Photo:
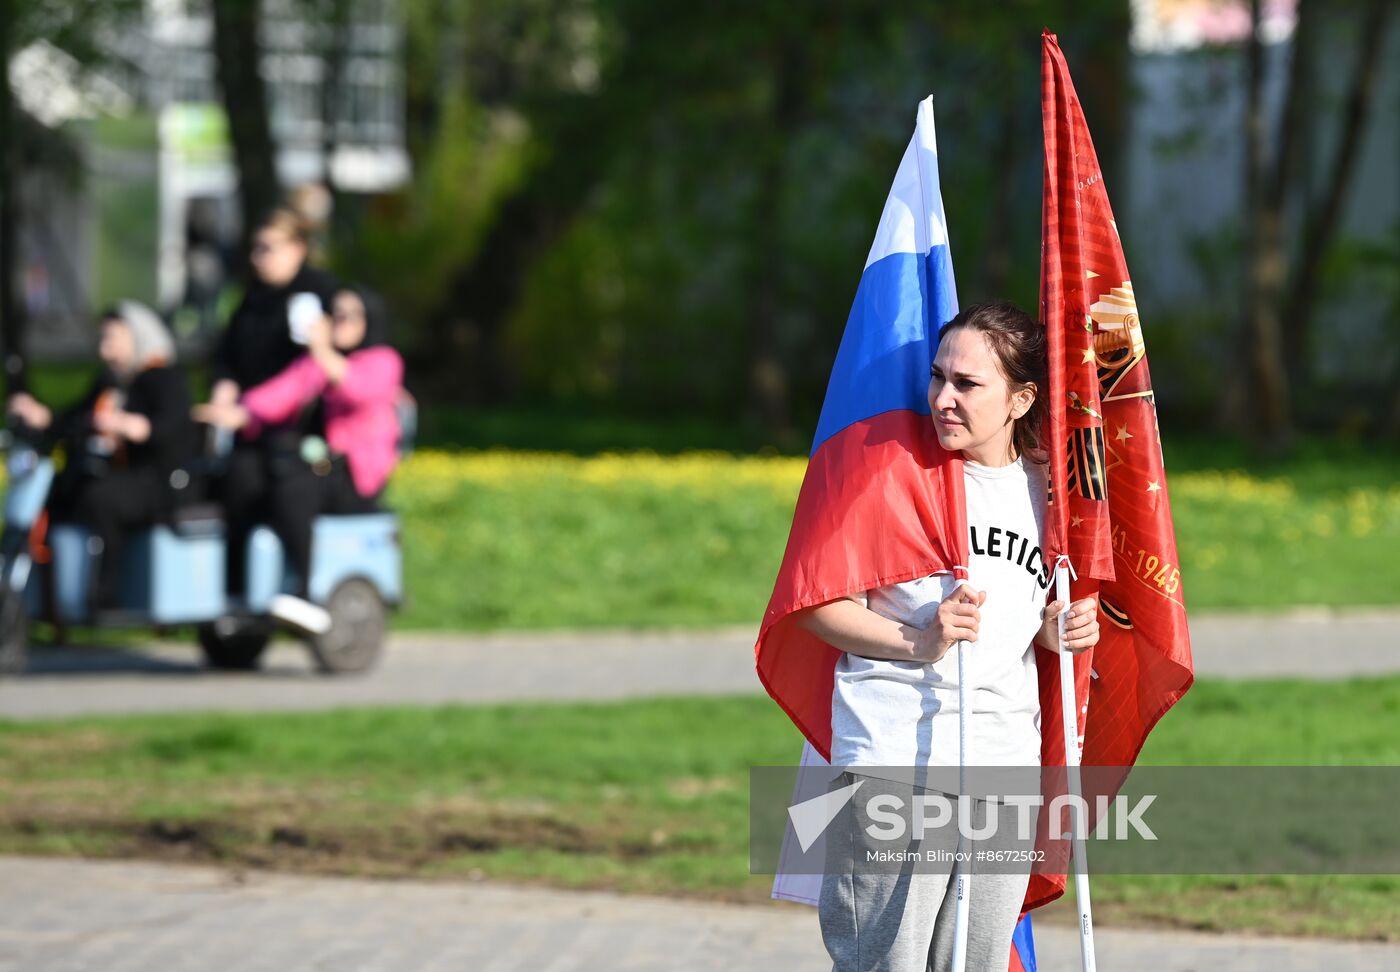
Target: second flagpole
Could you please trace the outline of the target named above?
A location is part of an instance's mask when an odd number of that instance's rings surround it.
[[[1085,837],[1087,833],[1088,819],[1082,796],[1077,705],[1073,655],[1064,648],[1065,630],[1071,595],[1069,566],[1063,558],[1056,565],[1056,599],[1065,605],[1058,616],[1061,701],[1068,792],[1070,796],[1070,831],[1080,938],[1082,967],[1085,972],[1094,972],[1096,965]]]
[[[973,694],[967,687],[967,642],[960,639],[957,643],[958,673],[959,780],[958,834],[955,893],[955,920],[952,959],[952,972],[965,972],[969,916],[972,858],[970,843],[963,833],[961,818],[965,801],[969,800],[966,776],[971,754],[969,709]],[[970,578],[963,578],[957,583],[970,585]],[[972,819],[972,810],[968,807],[968,820]]]
[[[953,972],[964,972],[966,965],[966,954],[969,914],[971,877],[971,859],[970,846],[959,820],[958,854],[956,863],[955,916],[952,962]],[[967,792],[966,775],[970,752],[968,707],[971,695],[967,690],[966,676],[967,668],[966,662],[967,642],[959,640],[957,644],[959,719],[959,819],[965,802],[970,799]]]

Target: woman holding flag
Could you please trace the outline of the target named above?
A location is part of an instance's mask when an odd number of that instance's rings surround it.
[[[884,768],[957,768],[957,793],[978,796],[964,779],[970,766],[1064,767],[1070,795],[1078,793],[1078,766],[1131,767],[1152,728],[1193,683],[1191,652],[1152,388],[1131,281],[1093,145],[1055,36],[1042,36],[1042,111],[1045,139],[1040,324],[1007,304],[958,309],[930,96],[919,103],[914,130],[885,202],[833,367],[782,562],[755,646],[757,677],[805,738],[803,765],[837,764],[864,778]],[[1067,872],[1050,860],[1028,877],[955,870],[953,878],[934,874],[825,873],[818,890],[784,878],[813,872],[779,868],[773,896],[820,905],[823,936],[838,969],[1026,969],[1035,966],[1028,921],[1015,916],[1063,894]],[[1080,836],[1072,840],[1083,967],[1095,968],[1085,849]],[[1033,644],[1069,650],[1037,666]],[[1085,597],[1064,611],[1073,572]],[[1042,608],[1053,575],[1057,600]],[[1138,555],[1115,565],[1120,546]]]
[[[969,306],[942,330],[928,385],[929,419],[941,448],[961,457],[969,536],[968,583],[947,571],[870,589],[798,611],[794,622],[843,654],[836,665],[832,707],[831,764],[847,769],[846,784],[860,778],[860,767],[954,767],[959,765],[958,664],[954,644],[972,642],[968,651],[969,735],[976,740],[975,763],[984,766],[1037,766],[1041,758],[1040,708],[1034,644],[1055,650],[1062,602],[1045,603],[1052,573],[1039,548],[1047,480],[1042,449],[1046,354],[1045,331],[1024,312],[1005,302]],[[953,875],[927,872],[869,873],[863,854],[840,873],[825,874],[820,899],[821,928],[836,969],[951,969],[955,896],[947,893]],[[972,886],[966,944],[967,969],[1004,970],[1030,874],[1026,874],[979,873]],[[1065,646],[1074,653],[1088,649],[1099,641],[1095,599],[1085,597],[1068,609]]]

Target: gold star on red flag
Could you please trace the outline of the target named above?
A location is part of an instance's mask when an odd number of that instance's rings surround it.
[[[1161,488],[1159,482],[1155,481],[1151,481],[1146,488],[1146,491],[1150,493],[1160,491]]]
[[[1090,363],[1094,360],[1095,352],[1092,347],[1083,349],[1083,355],[1081,363],[1084,364]]]
[[[1133,437],[1128,431],[1125,425],[1119,427],[1118,431],[1115,436],[1116,440],[1121,442]]]
[[[1071,527],[1076,528],[1080,526],[1082,522],[1082,518],[1078,516],[1071,516]]]

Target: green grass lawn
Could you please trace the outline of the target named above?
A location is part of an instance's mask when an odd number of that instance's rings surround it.
[[[763,697],[665,698],[614,703],[349,710],[310,714],[205,715],[91,719],[55,724],[0,724],[0,851],[200,860],[322,872],[429,877],[485,876],[509,880],[749,901],[765,900],[771,878],[747,874],[748,769],[755,765],[791,764],[800,740],[784,716]],[[1144,763],[1241,765],[1302,764],[1382,765],[1400,763],[1400,740],[1392,730],[1400,707],[1400,677],[1335,683],[1210,681],[1199,684],[1157,730],[1143,755]],[[1103,877],[1095,878],[1095,907],[1106,924],[1166,924],[1203,928],[1400,939],[1393,912],[1400,878],[1389,876]]]
[[[390,505],[401,513],[407,603],[394,622],[399,628],[476,631],[498,629],[759,625],[783,551],[804,466],[802,459],[693,452],[670,457],[644,453],[581,458],[559,453],[421,451],[412,456],[391,484]],[[1400,548],[1400,464],[1376,458],[1345,482],[1324,463],[1298,465],[1286,476],[1190,468],[1168,476],[1188,610],[1275,609],[1299,605],[1362,606],[1400,603],[1395,551]]]
[[[402,512],[410,605],[400,618],[401,626],[449,629],[517,628],[600,625],[651,626],[758,625],[783,551],[804,463],[798,458],[736,456],[720,453],[579,458],[556,453],[421,453],[399,472],[392,489],[392,503]],[[1311,455],[1257,472],[1196,466],[1187,454],[1168,480],[1189,610],[1396,604],[1400,597],[1394,550],[1400,549],[1400,457],[1356,454],[1342,457]]]
[[[409,604],[399,621],[403,627],[458,629],[600,626],[705,626],[759,621],[783,550],[801,470],[800,461],[722,455],[604,457],[581,460],[557,454],[482,453],[415,455],[393,485],[392,503],[402,513]]]
[[[607,626],[697,626],[759,623],[784,548],[805,460],[798,456],[684,451],[696,444],[738,449],[750,433],[699,419],[677,422],[516,409],[490,413],[427,407],[423,421],[426,443],[511,444],[514,450],[460,451],[429,447],[413,455],[391,483],[390,504],[402,513],[408,604],[397,620],[399,627],[450,630]],[[1372,449],[1357,442],[1305,440],[1290,459],[1261,459],[1229,441],[1202,437],[1168,440],[1165,449],[1185,596],[1190,610],[1400,604],[1394,551],[1400,548],[1400,453]],[[35,391],[52,402],[70,399],[82,389],[86,368],[49,366],[34,371]],[[597,454],[609,448],[658,450]]]

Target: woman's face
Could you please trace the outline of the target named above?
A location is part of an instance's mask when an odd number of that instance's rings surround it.
[[[306,246],[299,240],[275,226],[266,226],[257,231],[253,240],[250,258],[255,273],[261,281],[273,287],[280,287],[289,284],[300,269],[307,255]]]
[[[999,466],[1013,461],[1012,444],[1014,421],[1024,415],[1034,401],[1034,388],[1023,388],[1013,391],[1002,372],[995,353],[981,332],[964,326],[943,334],[931,371],[928,398],[939,443],[947,450],[961,452],[964,458],[984,465]]]
[[[339,351],[351,351],[359,347],[365,337],[367,326],[363,301],[354,292],[342,291],[334,298],[332,316],[332,342]]]
[[[119,318],[108,318],[102,323],[99,340],[98,354],[103,363],[111,370],[119,374],[129,374],[135,369],[135,339],[129,326]]]

